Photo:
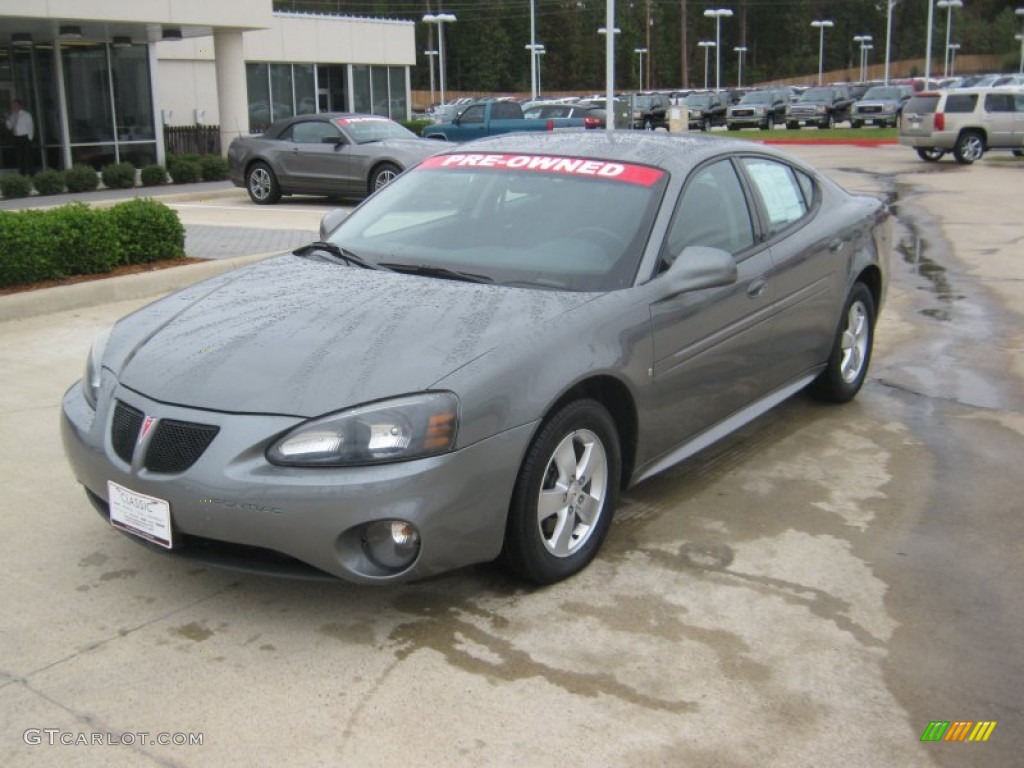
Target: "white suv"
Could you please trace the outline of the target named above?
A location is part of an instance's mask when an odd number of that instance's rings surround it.
[[[1024,156],[1024,87],[999,87],[995,88],[970,88],[947,91],[927,91],[916,94],[904,106],[899,122],[899,143],[913,147],[924,161],[937,161],[947,152],[952,152],[957,163],[968,164],[980,159],[988,150],[1012,150],[1016,156]]]

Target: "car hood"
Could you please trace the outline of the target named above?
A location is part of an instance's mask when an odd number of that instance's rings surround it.
[[[427,389],[451,372],[593,299],[600,294],[570,293],[475,284],[319,263],[288,254],[200,284],[155,303],[120,322],[111,334],[102,363],[128,388],[164,403],[239,413],[266,413],[312,417],[364,402]]]
[[[449,144],[433,139],[413,138],[411,139],[386,139],[361,145],[359,146],[382,148],[389,151],[419,158],[425,158],[443,150]]]

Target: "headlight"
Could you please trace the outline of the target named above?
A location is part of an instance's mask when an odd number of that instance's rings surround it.
[[[83,394],[87,403],[95,410],[97,406],[97,398],[101,383],[102,358],[112,329],[108,329],[99,335],[94,341],[87,358],[85,371],[82,381]]]
[[[690,109],[690,114],[694,116],[699,117],[702,115],[702,110],[698,109],[692,109],[691,111]]]
[[[416,459],[448,452],[454,447],[458,423],[458,399],[452,392],[427,392],[364,405],[305,422],[278,439],[266,452],[267,460],[274,464],[297,466],[354,466]]]
[[[756,110],[757,115],[762,115],[766,114],[766,108],[762,107],[758,107]]]
[[[827,107],[823,105],[819,105],[815,107],[815,112],[824,114],[823,113],[827,112]]]

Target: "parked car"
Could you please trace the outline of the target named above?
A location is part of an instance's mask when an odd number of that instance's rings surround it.
[[[726,115],[726,123],[728,130],[734,131],[746,127],[756,127],[762,130],[768,130],[774,125],[783,124],[785,120],[785,111],[789,101],[787,92],[780,89],[766,89],[749,92],[740,99],[739,103],[728,107]]]
[[[1024,156],[1024,89],[1017,87],[1005,88],[976,87],[945,91],[927,91],[916,94],[907,103],[900,118],[898,137],[900,144],[915,148],[919,157],[926,161],[937,161],[948,152],[952,152],[957,163],[970,164],[981,159],[986,151],[999,150],[1010,150],[1017,156]]]
[[[859,128],[863,126],[896,127],[899,115],[905,103],[910,99],[914,92],[912,87],[908,85],[895,85],[893,86],[875,86],[869,89],[862,98],[854,103],[851,111],[850,122],[852,128]]]
[[[615,116],[615,128],[626,129],[632,127],[632,111],[630,103],[626,99],[616,98],[612,100]],[[594,97],[580,100],[580,102],[592,108],[591,114],[600,120],[600,128],[606,127],[607,119],[607,102],[606,98]]]
[[[799,129],[802,125],[813,126],[822,129],[832,128],[836,123],[849,119],[849,112],[854,102],[846,86],[832,85],[810,88],[803,92],[798,100],[793,101],[786,107],[785,120],[787,129]]]
[[[237,138],[229,145],[228,158],[231,180],[237,186],[246,188],[251,200],[257,204],[274,204],[284,195],[300,194],[363,197],[384,186],[404,170],[443,148],[436,143],[422,139],[392,120],[378,116],[343,113],[320,113],[290,118],[271,124],[262,135]]]
[[[631,97],[633,110],[633,128],[637,129],[652,130],[659,128],[669,130],[668,117],[668,110],[671,106],[671,99],[667,94],[654,93],[650,94],[636,94]]]
[[[604,126],[605,113],[603,109],[589,105],[575,104],[538,104],[524,110],[523,117],[528,120],[554,118],[572,118],[582,120],[584,129],[595,129]]]
[[[430,125],[423,129],[422,134],[424,138],[463,142],[506,133],[563,130],[581,130],[587,127],[584,116],[566,117],[526,118],[521,105],[516,101],[496,100],[485,100],[472,103],[465,107],[449,122]]]
[[[806,387],[825,401],[850,401],[865,380],[893,242],[887,207],[875,198],[851,195],[804,163],[767,147],[724,138],[626,133],[520,134],[486,139],[430,157],[372,196],[348,216],[328,213],[318,243],[208,280],[158,301],[120,321],[91,349],[84,379],[66,391],[61,428],[67,457],[91,504],[118,530],[154,550],[211,563],[275,572],[328,574],[366,584],[409,580],[496,558],[521,578],[546,584],[575,574],[594,557],[607,533],[621,491],[681,461]]]
[[[688,126],[690,130],[698,129],[702,131],[709,131],[712,127],[726,124],[727,109],[729,105],[728,93],[724,92],[703,91],[690,94],[685,98],[688,116]]]

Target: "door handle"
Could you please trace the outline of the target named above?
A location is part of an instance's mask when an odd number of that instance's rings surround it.
[[[763,294],[767,286],[767,280],[763,278],[754,279],[747,287],[746,292],[749,298],[758,298]]]
[[[844,240],[840,238],[836,238],[829,242],[828,250],[833,253],[839,252],[844,246]]]

